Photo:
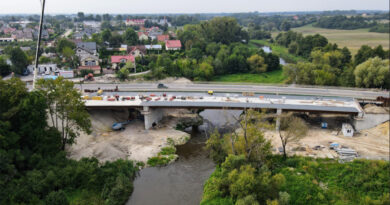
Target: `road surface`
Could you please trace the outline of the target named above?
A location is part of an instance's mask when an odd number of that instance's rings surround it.
[[[250,92],[267,94],[288,95],[299,95],[320,96],[343,97],[348,97],[360,99],[375,100],[378,96],[389,97],[389,93],[385,91],[381,91],[365,89],[358,89],[336,88],[338,87],[328,88],[302,87],[283,86],[251,85],[238,85],[216,84],[164,84],[169,88],[165,89],[157,89],[157,83],[145,83],[123,84],[103,84],[87,83],[82,85],[82,89],[91,89],[95,90],[99,88],[104,89],[113,89],[118,85],[119,91],[136,92],[154,91],[175,92],[206,92],[209,90],[213,90],[214,92],[235,93]],[[75,86],[80,88],[80,84]]]

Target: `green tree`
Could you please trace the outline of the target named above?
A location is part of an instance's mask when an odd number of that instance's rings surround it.
[[[371,88],[390,88],[390,80],[389,61],[388,59],[384,60],[383,60],[378,57],[374,57],[376,58],[371,58],[366,61],[363,63],[357,66],[354,72],[355,76],[355,80],[356,86],[360,87]]]
[[[246,110],[241,116],[234,119],[240,124],[240,130],[235,130],[231,133],[226,134],[218,140],[216,132],[213,134],[213,138],[207,142],[207,147],[211,148],[211,153],[213,153],[215,159],[222,159],[214,155],[216,153],[238,155],[243,155],[248,159],[252,161],[256,161],[260,166],[266,162],[266,158],[271,154],[271,145],[269,141],[265,139],[263,134],[263,130],[272,127],[264,118],[266,114],[257,112],[253,110]]]
[[[77,89],[74,88],[74,83],[70,81],[64,80],[61,76],[55,80],[46,80],[42,79],[38,81],[38,86],[44,95],[46,99],[51,125],[55,128],[60,131],[61,135],[62,143],[62,150],[64,150],[66,145],[73,144],[75,139],[80,131],[85,132],[89,134],[91,133],[91,124],[88,113],[85,108],[84,103],[81,98],[81,96]]]
[[[18,47],[14,47],[10,52],[10,59],[12,63],[12,70],[17,74],[22,74],[27,67],[29,63],[27,55]]]
[[[357,54],[354,57],[354,62],[356,66],[364,62],[370,58],[374,57],[374,52],[372,48],[366,45],[364,45],[358,50]]]
[[[40,56],[39,60],[39,64],[44,64],[52,62],[50,61],[52,60],[48,57],[44,56]]]
[[[288,76],[287,82],[300,84],[304,84],[313,85],[315,81],[314,82],[315,78],[314,70],[316,70],[316,65],[312,63],[308,63],[300,62],[296,64],[287,64],[289,65],[283,67],[283,69],[284,75]]]
[[[69,47],[67,48],[73,49],[77,48],[76,47],[75,43],[72,42],[66,39],[60,39],[58,42],[56,49],[57,47],[57,53],[62,53],[64,48]]]
[[[214,74],[214,70],[213,66],[206,62],[201,62],[203,63],[200,63],[196,70],[194,72],[197,80],[205,79],[206,80],[211,80]]]
[[[104,42],[108,42],[110,39],[112,35],[111,31],[108,29],[104,29],[101,34],[102,38],[102,39]]]
[[[123,39],[126,44],[131,45],[136,45],[138,42],[138,36],[136,32],[131,28],[128,28],[125,32],[123,36]]]
[[[69,203],[67,199],[66,194],[61,190],[59,191],[55,191],[51,192],[47,195],[45,199],[45,203],[49,205],[68,205]]]
[[[267,65],[265,63],[264,58],[256,54],[254,55],[253,55],[247,59],[247,62],[250,68],[253,73],[262,73],[267,71]]]
[[[292,114],[288,114],[282,117],[281,117],[280,121],[279,136],[281,140],[282,144],[283,151],[283,155],[286,160],[287,156],[287,151],[286,149],[288,144],[292,142],[297,141],[302,138],[306,135],[308,129],[305,123],[301,118],[293,116]]]

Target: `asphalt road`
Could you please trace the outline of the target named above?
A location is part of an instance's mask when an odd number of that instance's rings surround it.
[[[389,97],[389,92],[365,89],[355,89],[339,88],[335,87],[329,88],[304,87],[290,86],[278,86],[256,85],[238,85],[216,84],[164,84],[169,88],[165,89],[157,89],[157,83],[118,84],[103,84],[87,83],[82,85],[82,89],[93,89],[95,90],[99,88],[104,89],[114,89],[118,85],[119,91],[134,92],[144,92],[148,91],[153,92],[153,91],[168,92],[206,92],[209,90],[213,90],[214,92],[233,93],[251,92],[261,94],[291,95],[323,96],[336,97],[347,97],[361,99],[368,99],[373,100],[377,98],[378,96]],[[80,88],[80,85],[75,85],[79,88]]]

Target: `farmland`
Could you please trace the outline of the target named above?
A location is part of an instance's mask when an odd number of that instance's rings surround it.
[[[367,45],[373,47],[380,45],[382,45],[384,49],[389,49],[389,34],[385,33],[381,33],[369,32],[368,29],[345,30],[333,29],[326,29],[313,27],[311,24],[305,26],[291,29],[294,31],[303,33],[305,35],[312,35],[318,33],[324,36],[332,43],[337,43],[340,47],[344,47],[344,46],[348,47],[351,51],[353,55],[357,53],[358,49],[363,45]],[[274,38],[276,35],[276,33],[273,33]]]

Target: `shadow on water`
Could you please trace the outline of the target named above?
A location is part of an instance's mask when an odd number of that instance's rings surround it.
[[[207,156],[207,152],[203,149],[207,138],[206,131],[226,125],[226,123],[230,123],[229,116],[232,115],[238,116],[241,111],[228,111],[206,110],[200,114],[205,118],[205,123],[199,129],[190,131],[191,135],[191,139],[185,144],[177,147],[177,153],[180,157],[176,162],[164,167],[152,167],[141,170],[139,175],[134,182],[134,191],[126,205],[162,205],[181,204],[192,205],[199,204],[202,197],[203,189],[203,185],[215,168],[215,164]],[[222,128],[220,131],[224,131]]]

